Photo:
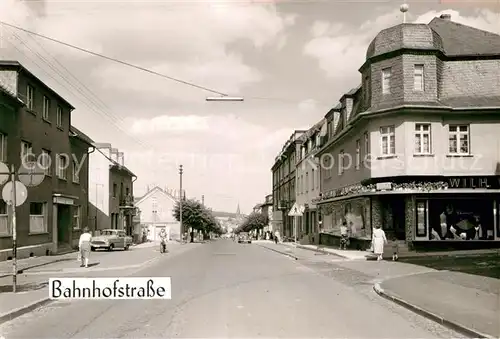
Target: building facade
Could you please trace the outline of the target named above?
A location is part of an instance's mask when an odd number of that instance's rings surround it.
[[[87,138],[82,134],[73,132],[71,125],[71,113],[74,107],[46,85],[33,74],[16,61],[0,61],[0,84],[3,89],[0,108],[1,157],[4,163],[18,170],[22,164],[22,159],[38,162],[45,172],[44,180],[37,186],[28,188],[27,200],[16,209],[17,227],[18,258],[66,252],[74,246],[81,232],[82,221],[87,210],[87,197],[79,193],[86,189],[87,181],[84,171],[87,166]],[[0,261],[12,257],[12,232],[10,221],[6,219],[6,207],[3,200],[0,204]],[[14,100],[8,98],[6,94],[10,95]]]
[[[301,145],[296,156],[297,161],[296,166],[296,204],[304,208],[303,216],[297,218],[298,222],[298,239],[303,243],[313,243],[318,241],[318,236],[314,237],[319,231],[318,218],[315,201],[320,196],[320,171],[316,154],[322,142],[326,127],[326,121],[323,119],[301,136]]]
[[[89,212],[89,224],[91,229],[97,232],[104,229],[122,229],[126,231],[127,235],[133,236],[133,219],[136,212],[133,195],[133,184],[137,177],[124,164],[124,154],[111,146],[109,143],[94,143],[95,151],[89,154],[89,180],[88,199],[90,203]]]
[[[144,196],[137,200],[136,206],[140,212],[140,227],[141,233],[146,232],[148,240],[154,241],[159,240],[159,234],[163,228],[166,230],[169,240],[181,240],[181,233],[180,224],[173,215],[175,205],[176,205],[180,197],[173,192],[173,191],[155,186],[155,187],[147,191]]]
[[[444,15],[426,24],[402,24],[381,31],[368,47],[366,61],[360,69],[362,85],[341,98],[340,104],[328,120],[329,141],[318,153],[321,165],[321,197],[318,202],[322,212],[324,229],[335,238],[340,234],[340,225],[346,221],[355,247],[364,247],[370,242],[372,227],[381,226],[389,238],[412,250],[425,249],[486,247],[497,246],[500,239],[500,115],[500,36],[470,27],[454,23],[448,15]]]
[[[294,217],[287,216],[296,199],[296,156],[299,151],[302,141],[300,137],[307,131],[301,130],[295,130],[283,147],[279,155],[276,157],[275,162],[271,169],[273,177],[273,227],[283,237],[294,237]]]

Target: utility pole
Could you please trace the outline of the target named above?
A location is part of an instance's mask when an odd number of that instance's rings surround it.
[[[204,204],[205,198],[204,200],[205,196],[203,194],[202,197],[202,206],[205,206],[205,202]]]
[[[182,163],[179,167],[180,184],[179,199],[179,214],[180,212],[179,219],[180,223],[181,237],[184,237],[184,233],[183,220],[183,210],[182,208],[184,196],[183,195],[183,185],[182,181],[183,171],[183,167]],[[187,241],[187,236],[188,236],[186,232],[186,243]]]

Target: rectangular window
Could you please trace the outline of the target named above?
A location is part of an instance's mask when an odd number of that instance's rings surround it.
[[[414,66],[414,90],[417,91],[424,91],[424,65],[422,64],[417,64],[415,65]]]
[[[47,120],[48,121],[50,117],[50,100],[48,97],[44,96],[43,99],[43,110],[42,115],[43,119]]]
[[[390,94],[391,92],[391,80],[392,70],[389,66],[389,68],[382,69],[382,94]]]
[[[381,156],[395,155],[395,127],[393,126],[385,126],[380,128],[381,142]]]
[[[116,197],[117,195],[117,184],[115,183],[113,183],[113,190],[112,194],[113,192],[113,197]]]
[[[31,85],[27,85],[26,94],[26,104],[28,109],[30,110],[34,110],[34,89]]]
[[[73,183],[80,183],[79,172],[80,168],[78,166],[77,162],[73,160],[72,171],[72,177]]]
[[[56,126],[58,127],[62,127],[62,108],[63,107],[59,106],[57,108],[56,122]]]
[[[305,192],[308,193],[309,189],[309,179],[308,172],[306,172],[305,183]]]
[[[30,202],[30,217],[29,232],[30,234],[39,233],[47,233],[47,212],[46,203],[36,202]]]
[[[449,125],[449,153],[459,155],[466,155],[470,154],[469,125]]]
[[[0,199],[0,236],[3,236],[10,235],[10,231],[11,229],[9,224],[8,211],[8,207],[4,200]]]
[[[7,162],[7,135],[2,133],[0,133],[0,162]]]
[[[345,161],[344,150],[341,150],[339,153],[339,163],[338,174],[340,175],[344,173],[345,165]]]
[[[361,142],[359,138],[357,141],[356,139],[356,169],[358,169],[360,168],[361,158]]]
[[[415,151],[414,149],[415,154],[431,154],[431,124],[415,124]]]
[[[47,176],[51,176],[51,162],[52,164],[51,157],[51,152],[47,150],[43,149],[42,148],[42,152],[40,160],[40,165],[44,171],[45,175]]]
[[[315,184],[316,186],[315,179],[315,169],[313,169],[315,168],[311,169],[311,189],[312,191],[315,190]]]
[[[427,221],[427,201],[425,200],[417,200],[416,203],[416,237],[426,237],[427,235],[428,222]]]
[[[58,158],[57,165],[57,176],[59,179],[66,180],[67,178],[68,159],[66,156],[62,155],[61,154]]]
[[[31,143],[23,141],[21,143],[21,158],[22,162],[26,162],[25,163],[30,161],[34,159],[32,159],[33,152]]]
[[[81,214],[80,216],[81,210],[81,206],[73,206],[73,229],[80,229],[81,225],[80,221],[81,219]]]

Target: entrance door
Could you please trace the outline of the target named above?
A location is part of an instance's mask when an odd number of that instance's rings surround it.
[[[57,227],[58,243],[59,247],[63,246],[67,246],[70,244],[71,226],[71,219],[70,206],[66,205],[58,204],[57,207]]]

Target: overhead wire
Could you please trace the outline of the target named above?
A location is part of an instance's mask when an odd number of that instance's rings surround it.
[[[185,85],[219,95],[223,97],[229,97],[228,93],[187,81],[161,73],[120,59],[95,52],[85,48],[80,47],[70,43],[66,42],[32,31],[10,23],[5,22],[0,20],[0,24],[26,33],[30,35],[38,37],[79,51],[85,53],[110,61],[154,75]],[[249,99],[269,101],[298,104],[298,101],[283,98],[279,98],[260,96],[245,96],[245,99]],[[323,103],[315,101],[325,107],[330,107],[330,104]]]

